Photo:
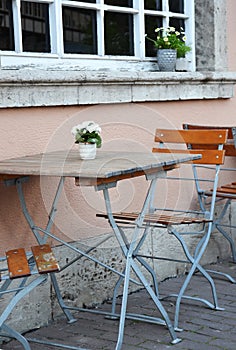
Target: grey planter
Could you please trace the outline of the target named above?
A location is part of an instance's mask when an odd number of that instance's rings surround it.
[[[158,66],[160,71],[175,71],[176,67],[177,53],[177,51],[172,49],[159,49],[157,52],[157,60]]]

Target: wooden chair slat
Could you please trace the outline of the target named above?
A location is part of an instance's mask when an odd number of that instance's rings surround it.
[[[197,125],[189,124],[185,123],[184,125],[183,123],[183,129],[186,130],[208,130],[223,129],[228,130],[228,135],[226,144],[224,145],[224,149],[226,152],[225,156],[231,156],[235,157],[236,155],[236,150],[234,137],[233,133],[234,134],[233,130],[236,128],[232,126],[222,126],[216,127],[218,126]],[[193,145],[193,148],[199,148],[198,145]]]
[[[22,277],[29,276],[31,273],[28,263],[27,257],[24,249],[22,248],[17,248],[19,249],[15,249],[7,251],[6,254],[7,261],[9,273],[9,277],[12,279]]]
[[[231,188],[221,187],[217,189],[217,193],[221,192],[219,193],[231,194],[235,194],[236,196],[236,190],[235,188]]]
[[[157,128],[155,135],[155,142],[182,143],[186,143],[206,145],[215,145],[222,144],[226,143],[227,139],[228,131],[227,129],[207,130],[183,130],[165,129],[161,129]]]
[[[149,223],[166,225],[166,226],[170,225],[174,225],[187,224],[187,225],[196,223],[200,224],[201,223],[206,223],[212,221],[204,218],[194,217],[182,216],[178,216],[162,215],[154,213],[155,214],[149,214],[145,215],[144,220],[145,223]],[[113,213],[113,216],[115,220],[119,220],[119,222],[125,221],[123,222],[125,223],[132,223],[137,219],[139,214],[138,213],[126,212],[123,212],[119,213]],[[108,216],[106,213],[98,213],[97,216],[99,217],[103,217],[107,220]]]
[[[220,186],[223,188],[234,189],[236,189],[236,184],[231,183],[233,184],[228,184]]]
[[[219,126],[201,125],[189,124],[185,123],[184,125],[183,123],[183,129],[186,130],[186,129],[191,130],[201,129],[204,130],[221,129],[226,130],[224,129],[228,130],[228,139],[234,139],[234,138],[233,134],[232,129],[236,127],[232,126]]]
[[[164,148],[157,148],[155,147],[151,150],[156,153],[182,153],[197,154],[201,154],[202,158],[198,160],[193,161],[194,164],[223,164],[224,162],[225,151],[223,150],[206,150],[200,149],[188,150],[174,149],[168,148],[170,149]]]
[[[47,273],[59,271],[59,266],[54,254],[51,248],[48,244],[44,244],[44,245],[35,246],[31,247],[39,273],[41,274],[43,273]]]

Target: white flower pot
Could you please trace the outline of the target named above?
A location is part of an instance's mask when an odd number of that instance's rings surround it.
[[[84,143],[79,143],[79,146],[80,158],[85,160],[86,159],[95,159],[96,157],[96,144]]]

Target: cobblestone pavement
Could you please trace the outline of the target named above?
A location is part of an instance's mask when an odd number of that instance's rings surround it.
[[[127,320],[125,326],[125,335],[122,350],[156,350],[168,349],[195,350],[236,350],[236,334],[235,330],[236,322],[236,285],[229,282],[224,279],[218,277],[213,279],[215,280],[218,298],[220,307],[226,308],[223,312],[210,309],[202,304],[195,302],[183,301],[181,305],[180,320],[179,326],[183,328],[183,332],[179,332],[178,336],[182,338],[182,342],[175,345],[170,344],[170,336],[168,331],[165,326],[156,325],[148,323]],[[27,334],[27,337],[46,340],[51,342],[63,344],[65,345],[64,349],[67,349],[66,345],[72,345],[74,349],[105,350],[111,350],[115,349],[118,329],[118,321],[110,320],[101,315],[96,315],[86,312],[74,313],[78,321],[72,324],[67,324],[64,318],[53,322],[52,324]],[[144,290],[129,295],[128,308],[130,312],[151,314],[152,315],[157,314],[152,301]],[[209,285],[201,276],[194,276],[190,286],[189,291],[195,294],[207,297],[211,293]],[[159,284],[160,294],[166,295],[166,293],[177,291],[183,281],[182,277],[167,280]],[[236,264],[228,263],[219,263],[210,267],[220,271],[224,271],[236,278]],[[48,350],[63,349],[57,345],[52,347],[47,345],[31,342],[31,346],[32,350]],[[9,350],[19,350],[23,348],[17,341],[12,341],[8,343],[0,345],[0,349]],[[167,299],[163,303],[172,321],[174,317],[174,299]],[[109,310],[110,304],[106,303],[101,306],[101,310]]]

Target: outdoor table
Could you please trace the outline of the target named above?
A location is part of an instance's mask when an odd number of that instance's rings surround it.
[[[16,185],[22,209],[26,219],[34,235],[40,244],[44,244],[48,237],[52,238],[76,252],[90,259],[111,270],[124,278],[123,294],[120,315],[119,332],[116,350],[120,350],[122,346],[127,305],[128,292],[129,284],[131,280],[130,272],[133,270],[139,281],[146,289],[163,318],[151,317],[140,317],[139,319],[145,321],[160,324],[167,326],[172,339],[172,343],[178,343],[180,340],[176,335],[169,317],[157,295],[146,279],[133,257],[133,253],[136,248],[136,240],[143,223],[144,217],[155,190],[155,185],[158,178],[165,176],[166,172],[175,168],[182,163],[201,158],[201,155],[161,153],[163,154],[147,152],[109,152],[101,151],[97,152],[97,159],[84,161],[79,158],[79,154],[76,150],[63,151],[32,155],[0,161],[0,179],[5,181],[8,184]],[[103,191],[103,195],[110,224],[121,249],[126,259],[126,263],[125,270],[123,274],[104,264],[86,252],[82,251],[71,244],[61,239],[51,232],[51,228],[56,214],[58,201],[66,178],[75,178],[75,186],[94,186],[96,191]],[[145,176],[149,184],[146,196],[139,216],[134,226],[131,240],[128,246],[113,217],[112,212],[110,196],[110,189],[116,186],[118,181],[135,178],[133,177]],[[27,208],[22,186],[28,176],[46,176],[59,177],[60,179],[55,195],[46,228],[36,226]],[[67,307],[62,299],[55,275],[56,274],[52,273],[52,280],[61,308],[71,323],[75,320],[70,313],[71,307]]]

